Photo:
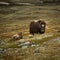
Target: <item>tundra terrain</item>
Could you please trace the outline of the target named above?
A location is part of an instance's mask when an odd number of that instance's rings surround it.
[[[60,60],[60,5],[56,5],[58,6],[1,6],[0,9],[0,59],[3,60]],[[29,25],[31,21],[36,20],[40,20],[40,19],[44,20],[46,23],[46,32],[43,34],[36,34],[33,36],[34,35],[30,35],[29,30]],[[23,34],[23,39],[17,40],[11,40],[11,37],[15,34],[20,32],[24,33]]]

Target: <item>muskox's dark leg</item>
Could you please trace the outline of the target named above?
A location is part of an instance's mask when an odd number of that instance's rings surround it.
[[[40,32],[40,34],[44,34],[46,32]]]
[[[30,28],[30,34],[33,35],[34,35],[34,29],[32,28]]]
[[[30,34],[33,35],[35,35],[33,34],[35,33],[30,31]]]
[[[34,33],[31,34],[34,35]]]

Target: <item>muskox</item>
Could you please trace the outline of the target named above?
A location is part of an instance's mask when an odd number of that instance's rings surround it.
[[[13,35],[11,39],[14,40],[18,40],[23,38],[22,32],[20,32],[18,33]]]
[[[46,32],[45,31],[46,23],[44,21],[40,20],[36,21],[37,22],[33,21],[30,23],[30,27],[29,31],[30,29],[30,34],[33,34],[34,36],[34,33],[38,34],[38,33],[42,34]]]

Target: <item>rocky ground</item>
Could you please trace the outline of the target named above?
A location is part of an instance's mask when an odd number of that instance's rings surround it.
[[[11,48],[3,49],[5,48],[0,48],[0,54],[1,52],[0,57],[0,59],[3,60],[60,60],[60,37],[58,37],[51,40],[47,41],[46,41],[41,44],[38,44],[30,42],[19,42],[19,46],[18,44],[19,48]]]

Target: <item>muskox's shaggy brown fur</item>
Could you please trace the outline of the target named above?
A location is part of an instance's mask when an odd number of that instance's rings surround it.
[[[46,23],[44,21],[40,20],[39,20],[36,22],[34,21],[30,23],[30,34],[33,34],[34,36],[34,33],[38,33],[42,34],[46,32],[45,31]]]

